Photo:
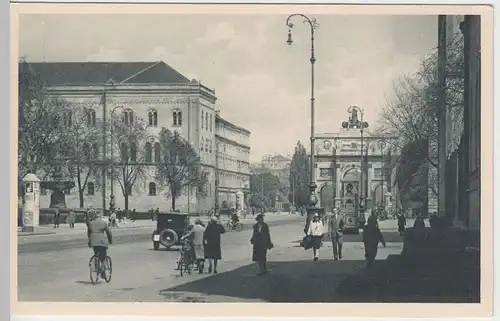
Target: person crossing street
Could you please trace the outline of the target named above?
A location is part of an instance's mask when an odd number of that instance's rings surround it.
[[[333,212],[334,212],[332,216],[329,221],[329,228],[330,236],[332,243],[333,250],[334,260],[342,259],[343,234],[343,232],[345,225],[345,219],[343,215],[339,213],[339,211],[336,207]]]

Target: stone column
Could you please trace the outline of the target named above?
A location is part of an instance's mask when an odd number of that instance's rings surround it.
[[[39,225],[40,203],[39,197],[40,191],[40,180],[33,174],[29,173],[24,177],[22,181],[24,192],[23,217],[24,222],[22,230],[24,232],[35,232]]]

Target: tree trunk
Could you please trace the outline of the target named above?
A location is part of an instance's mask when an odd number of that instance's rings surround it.
[[[127,191],[124,196],[125,202],[125,210],[128,210],[129,206],[129,198],[128,191]]]
[[[176,196],[173,192],[172,194],[172,201],[171,199],[172,210],[175,211],[176,207],[175,209],[176,203],[175,205],[176,201]]]
[[[77,164],[77,179],[78,183],[79,199],[80,208],[83,208],[84,206],[84,190],[85,186],[83,187],[82,188],[80,168]]]
[[[79,202],[80,208],[84,208],[84,190],[80,189],[79,192]]]

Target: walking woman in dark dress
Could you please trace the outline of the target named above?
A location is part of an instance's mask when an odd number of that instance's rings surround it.
[[[225,234],[225,230],[220,221],[214,216],[212,216],[209,223],[206,228],[204,234],[204,245],[205,259],[208,259],[209,265],[208,269],[208,273],[212,273],[212,266],[214,273],[218,273],[217,270],[217,264],[221,257],[221,234]]]
[[[259,272],[257,275],[261,276],[268,272],[266,265],[267,257],[267,251],[273,248],[273,243],[272,245],[269,227],[264,221],[264,214],[258,214],[256,218],[257,223],[253,227],[253,234],[250,241],[253,246],[253,251],[252,260],[258,264],[259,268]]]

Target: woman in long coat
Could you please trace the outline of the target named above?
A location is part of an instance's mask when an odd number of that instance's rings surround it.
[[[367,262],[367,267],[370,268],[372,267],[376,257],[378,250],[378,243],[381,242],[385,248],[386,244],[384,238],[378,226],[376,217],[372,216],[368,220],[367,224],[363,230],[363,238],[362,240],[364,244],[365,248],[365,255]]]
[[[225,229],[220,222],[215,216],[212,216],[209,223],[206,228],[204,234],[204,247],[205,259],[208,259],[209,265],[208,269],[208,273],[211,273],[213,268],[214,273],[218,273],[217,270],[217,264],[221,257],[221,235],[225,233]]]
[[[253,246],[252,260],[258,264],[259,268],[259,276],[266,274],[268,271],[266,266],[267,256],[267,251],[273,247],[271,240],[270,232],[269,227],[264,221],[264,214],[259,214],[256,218],[257,223],[253,227],[253,234],[250,241]]]

